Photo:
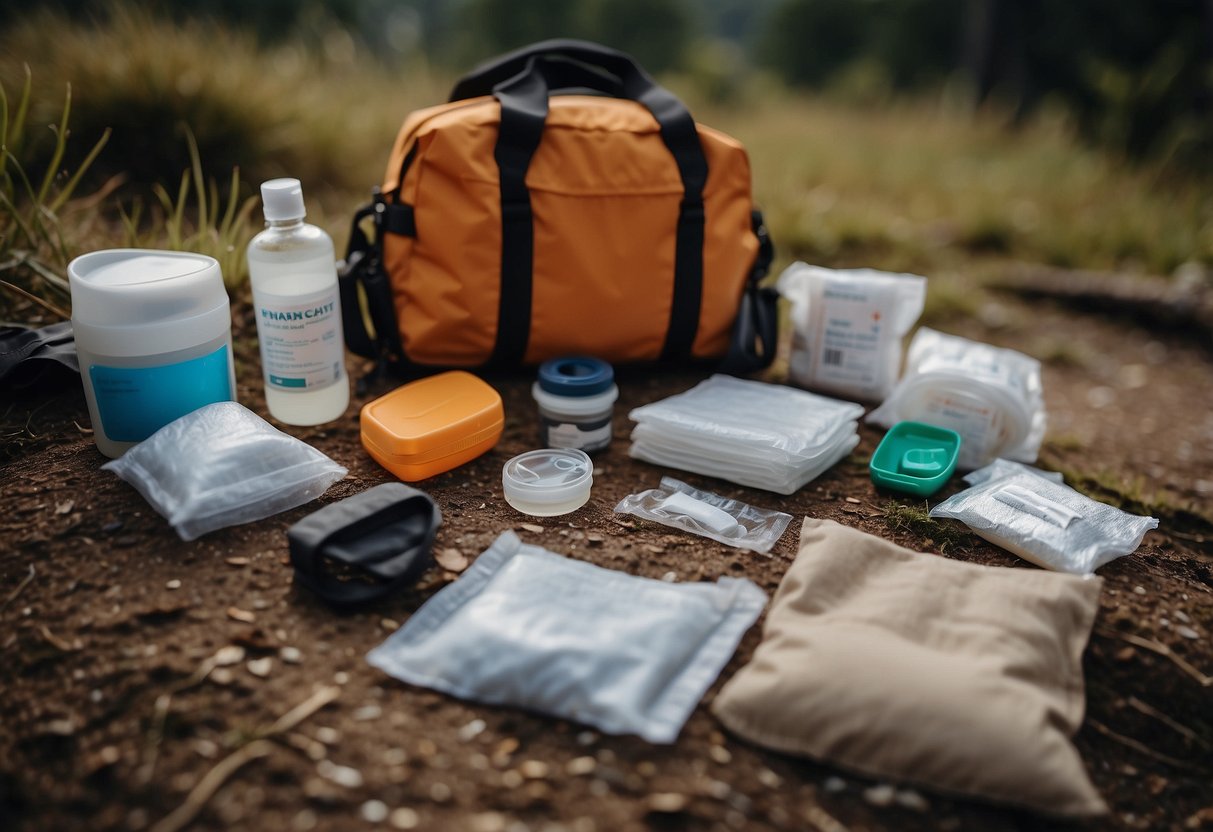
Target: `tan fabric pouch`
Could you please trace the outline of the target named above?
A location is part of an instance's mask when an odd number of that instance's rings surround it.
[[[728,729],[743,738],[773,749],[837,764],[870,776],[911,782],[933,789],[1017,805],[1056,815],[1095,815],[1107,811],[1070,739],[1081,723],[1084,707],[1081,658],[1097,609],[1102,580],[1028,569],[987,567],[914,552],[832,521],[805,519],[798,556],[778,588],[754,659],[725,686],[711,708]]]

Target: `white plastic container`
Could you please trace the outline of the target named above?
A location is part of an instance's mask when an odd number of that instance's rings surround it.
[[[508,504],[520,512],[534,516],[555,516],[569,513],[583,506],[589,500],[593,479],[593,465],[588,455],[579,449],[540,449],[519,455],[509,460],[503,467],[502,479],[504,496]]]
[[[532,393],[539,409],[541,444],[551,448],[576,448],[591,454],[606,449],[612,441],[614,406],[619,394],[611,365],[596,358],[576,356],[548,360],[540,366],[537,379],[532,388]]]
[[[905,374],[886,401],[868,415],[867,422],[889,427],[899,421],[918,421],[954,430],[962,436],[958,468],[972,471],[1000,457],[1028,463],[1035,462],[1045,430],[1046,421],[1039,361],[1019,352],[937,332],[923,326],[911,341]]]
[[[235,399],[234,367],[232,357],[230,308],[218,261],[205,255],[153,250],[119,249],[93,252],[74,259],[67,268],[73,305],[72,321],[83,383],[98,450],[115,458],[168,423],[207,404]]]
[[[293,425],[315,425],[331,421],[341,416],[349,404],[349,383],[344,364],[344,345],[334,251],[331,238],[322,229],[304,222],[305,210],[300,183],[295,179],[274,179],[260,186],[267,228],[251,240],[247,253],[268,409],[278,421]]]

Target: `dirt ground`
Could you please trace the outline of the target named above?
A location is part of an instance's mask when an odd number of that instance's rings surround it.
[[[194,787],[217,785],[189,828],[239,830],[410,829],[536,832],[655,829],[842,830],[1213,829],[1213,685],[1213,615],[1213,527],[1205,520],[1213,503],[1213,357],[1178,333],[1149,332],[1132,324],[1002,297],[946,329],[1025,350],[1043,359],[1050,429],[1042,464],[1084,476],[1085,487],[1158,511],[1163,522],[1136,554],[1105,566],[1101,609],[1085,660],[1088,713],[1075,742],[1113,814],[1099,821],[1071,825],[913,788],[892,794],[847,771],[763,751],[726,734],[706,708],[718,689],[750,658],[761,634],[754,626],[674,745],[658,746],[515,710],[477,705],[397,682],[365,663],[364,655],[458,574],[434,567],[416,589],[355,614],[338,614],[293,584],[285,530],[312,510],[390,479],[359,447],[357,405],[337,423],[314,429],[287,429],[348,467],[351,474],[312,505],[184,544],[134,490],[100,467],[78,384],[21,394],[0,406],[3,511],[0,515],[0,830],[175,829]],[[436,545],[474,559],[503,529],[576,558],[639,575],[691,581],[746,575],[771,594],[794,556],[799,520],[766,558],[611,513],[619,498],[656,485],[666,471],[628,458],[629,408],[690,387],[707,371],[623,371],[613,446],[598,459],[592,500],[573,515],[542,520],[519,515],[502,500],[500,465],[538,442],[529,374],[490,379],[506,400],[506,431],[495,451],[422,485],[441,506],[444,520]],[[865,465],[881,434],[865,427],[856,453],[789,498],[680,473],[694,485],[795,515],[831,518],[915,548],[973,562],[1031,568],[961,529],[908,519],[895,507],[922,505],[875,491]],[[239,400],[265,415],[247,314],[237,320]],[[275,722],[328,689],[335,701]]]

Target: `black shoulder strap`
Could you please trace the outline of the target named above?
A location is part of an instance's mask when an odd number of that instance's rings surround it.
[[[411,227],[411,212],[393,211],[376,188],[372,203],[362,207],[355,213],[345,258],[338,264],[339,287],[344,334],[347,347],[356,355],[377,360],[381,369],[396,369],[404,362],[390,280],[384,269],[382,259],[382,238],[384,230],[395,227],[398,233],[416,233]],[[373,218],[374,237],[369,239],[363,225],[367,218]],[[361,298],[365,296],[365,309]]]
[[[745,374],[764,369],[772,363],[777,349],[778,323],[778,294],[774,287],[760,285],[767,275],[774,257],[774,247],[760,211],[755,210],[752,214],[753,228],[759,242],[759,248],[741,299],[728,352],[721,365],[721,371],[733,374]]]

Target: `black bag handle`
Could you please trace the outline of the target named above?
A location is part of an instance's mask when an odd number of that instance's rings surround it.
[[[759,249],[742,295],[727,353],[721,365],[721,371],[732,374],[745,374],[768,368],[774,359],[778,344],[778,294],[774,287],[760,285],[767,275],[774,257],[774,248],[760,210],[752,213],[752,225],[759,242]]]
[[[631,85],[632,94],[617,96],[633,98],[646,87],[658,87],[655,81],[627,54],[589,41],[570,39],[552,39],[532,44],[481,63],[457,82],[450,96],[451,102],[492,94],[496,86],[522,72],[533,57],[556,57],[571,60],[606,72]]]
[[[676,162],[684,190],[676,234],[675,271],[671,318],[661,356],[664,361],[688,358],[698,329],[702,295],[704,223],[703,192],[709,170],[695,123],[682,101],[654,81],[626,54],[584,41],[560,40],[540,43],[481,66],[458,84],[451,98],[480,93],[489,81],[496,81],[490,91],[501,103],[501,121],[494,155],[500,170],[502,225],[501,289],[497,333],[491,363],[496,366],[516,366],[522,362],[529,337],[532,291],[533,233],[530,197],[525,181],[531,160],[541,142],[548,109],[548,96],[571,81],[645,105],[657,121],[663,141]],[[610,78],[618,78],[619,85],[616,89]]]

